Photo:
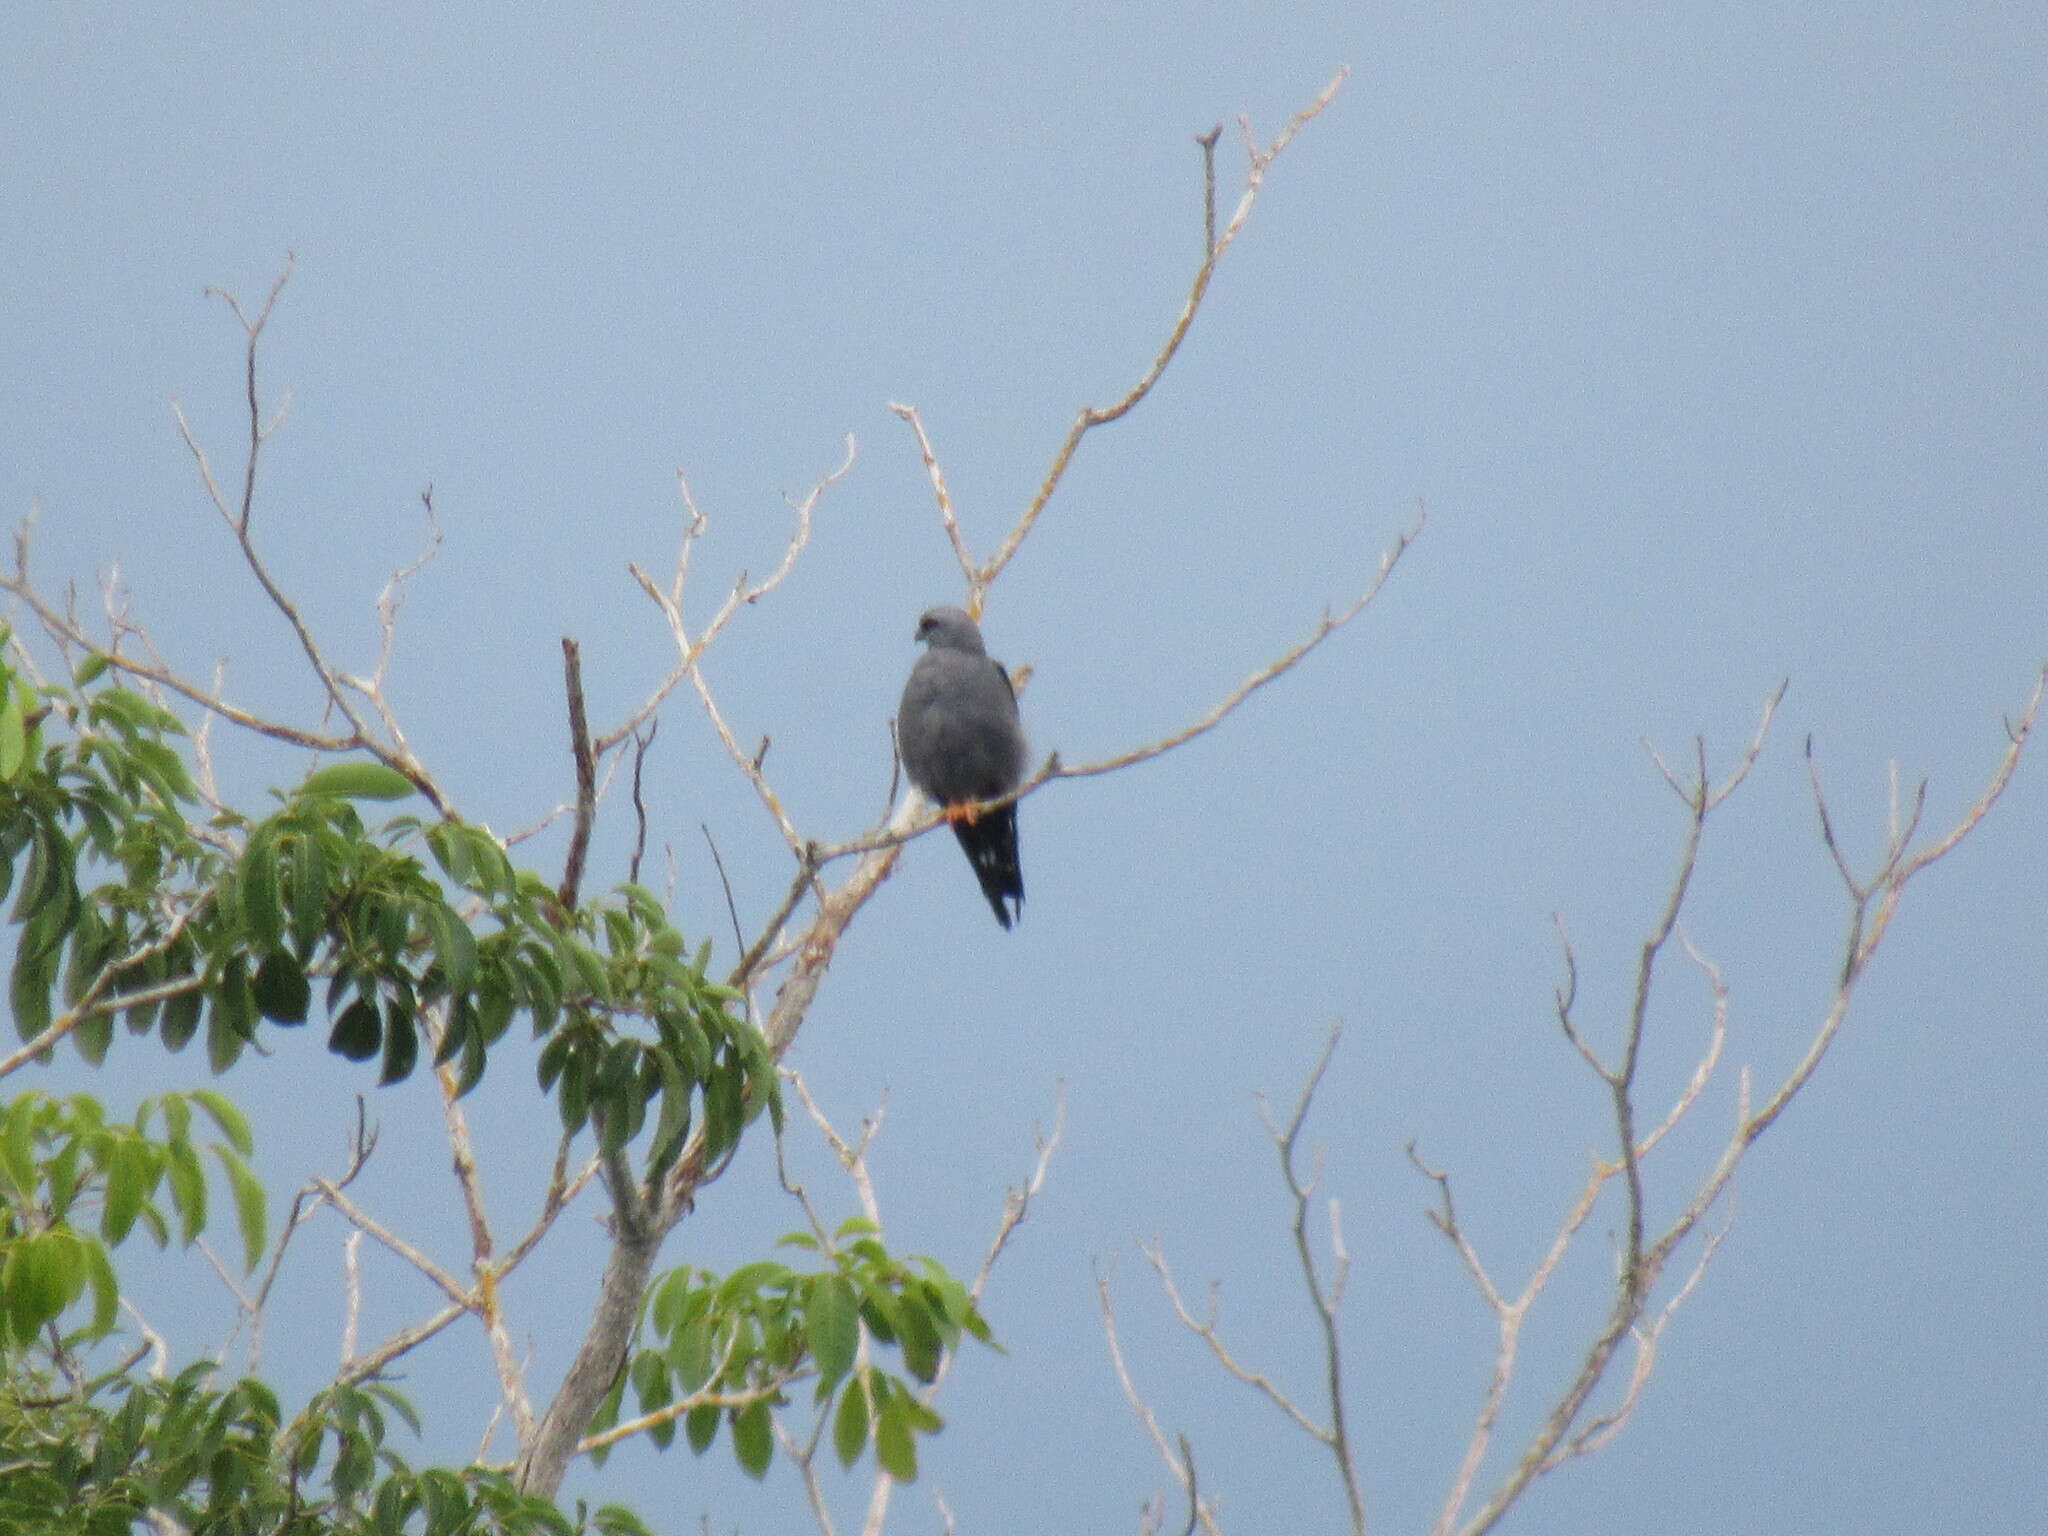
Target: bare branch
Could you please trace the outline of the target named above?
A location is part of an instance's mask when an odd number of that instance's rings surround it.
[[[1116,421],[1136,407],[1149,394],[1179,350],[1199,310],[1220,260],[1245,226],[1271,163],[1283,152],[1298,131],[1328,106],[1349,73],[1340,68],[1315,99],[1292,117],[1272,143],[1263,149],[1249,144],[1245,183],[1237,206],[1222,232],[1207,240],[1207,251],[1167,338],[1141,377],[1122,397],[1107,406],[1083,408],[1074,419],[1034,497],[986,564],[978,568],[970,579],[970,612],[979,609],[978,598],[1010,562],[1058,487],[1083,437],[1094,428]],[[1205,148],[1205,163],[1212,164],[1211,149]]]
[[[574,821],[556,901],[566,913],[576,908],[595,815],[597,794],[595,761],[589,736],[580,665],[580,646],[566,635],[561,639],[571,752],[577,786]]]
[[[282,419],[282,414],[267,424],[263,421],[256,379],[260,339],[293,267],[290,258],[253,318],[230,292],[210,289],[227,303],[245,330],[245,386],[248,438],[239,502],[231,507],[220,489],[205,452],[175,401],[173,411],[180,435],[194,459],[208,494],[236,541],[245,562],[274,608],[285,618],[332,708],[351,725],[348,747],[365,751],[404,775],[444,815],[451,807],[435,782],[400,739],[383,742],[350,700],[343,675],[327,660],[296,604],[281,588],[255,547],[251,535],[256,478],[263,444]],[[377,698],[378,688],[367,682],[355,684],[358,691]]]
[[[1034,1128],[1035,1161],[1024,1181],[1007,1192],[1003,1211],[969,1292],[977,1301],[981,1298],[994,1269],[1011,1237],[1027,1216],[1031,1203],[1043,1189],[1051,1159],[1063,1135],[1066,1104],[1065,1086],[1063,1081],[1057,1086],[1052,1126],[1049,1132],[1040,1133]]]
[[[1595,1063],[1613,1098],[1621,1160],[1597,1164],[1530,1285],[1514,1303],[1495,1305],[1502,1329],[1495,1376],[1468,1454],[1434,1530],[1476,1536],[1493,1528],[1535,1478],[1608,1442],[1632,1413],[1654,1364],[1657,1343],[1675,1308],[1691,1294],[1727,1230],[1707,1238],[1686,1282],[1647,1322],[1650,1293],[1675,1252],[1728,1189],[1744,1155],[1811,1079],[1845,1018],[1856,985],[1879,945],[1908,881],[1976,828],[2009,783],[2048,686],[2048,668],[2042,669],[2017,728],[2008,727],[2009,746],[1980,795],[1948,832],[1915,854],[1909,846],[1920,825],[1924,790],[1908,815],[1893,792],[1885,854],[1875,876],[1857,878],[1838,840],[1807,744],[1807,758],[1823,845],[1842,882],[1850,905],[1837,988],[1800,1060],[1754,1112],[1747,1072],[1742,1075],[1735,1129],[1678,1214],[1653,1238],[1644,1232],[1640,1161],[1696,1104],[1722,1053],[1727,1031],[1728,993],[1721,975],[1678,929],[1678,918],[1696,862],[1704,818],[1736,789],[1753,766],[1783,688],[1773,697],[1745,754],[1721,785],[1709,785],[1702,748],[1691,781],[1677,781],[1660,761],[1659,767],[1689,805],[1689,823],[1671,893],[1642,951],[1621,1063],[1610,1071]],[[1528,1444],[1479,1510],[1462,1525],[1456,1524],[1513,1365],[1514,1329],[1606,1182],[1618,1173],[1626,1177],[1629,1227],[1606,1320]],[[1635,1133],[1634,1078],[1657,958],[1674,932],[1709,981],[1715,1004],[1709,1044],[1673,1108],[1646,1136]],[[1581,1425],[1581,1417],[1623,1340],[1634,1340],[1635,1360],[1618,1404]],[[1439,1214],[1439,1225],[1455,1229],[1455,1220]]]
[[[631,799],[635,814],[636,832],[634,848],[629,863],[628,881],[637,885],[647,838],[647,815],[643,792],[643,777],[644,763],[658,733],[659,719],[650,720],[644,733],[635,732]]]
[[[742,933],[730,882],[728,878],[715,840],[709,830],[708,823],[700,823],[700,829],[705,839],[719,877],[733,930],[736,953],[745,950],[745,941]]]
[[[1213,257],[1216,247],[1216,194],[1215,149],[1222,133],[1222,126],[1219,122],[1206,133],[1198,136],[1196,141],[1202,150],[1204,171],[1203,248],[1205,262]]]
[[[711,619],[694,641],[690,639],[680,611],[692,547],[709,522],[697,508],[679,471],[678,486],[688,514],[674,575],[667,590],[657,587],[637,566],[628,569],[662,611],[677,645],[678,658],[667,675],[625,719],[593,742],[597,756],[608,754],[650,718],[676,686],[693,673],[704,649],[716,638],[742,603],[751,605],[780,585],[809,541],[813,511],[824,493],[850,471],[855,460],[856,442],[849,433],[842,462],[818,481],[802,499],[789,503],[797,521],[778,567],[767,579],[749,587],[743,572]]]
[[[448,1272],[424,1254],[363,1211],[332,1182],[324,1179],[314,1179],[314,1186],[347,1220],[410,1264],[440,1289],[464,1311],[474,1306],[470,1293]]]
[[[510,1407],[516,1432],[523,1446],[532,1436],[534,1418],[517,1355],[504,1317],[497,1284],[499,1272],[476,1158],[460,1098],[460,1081],[452,1067],[442,1066],[435,1071],[454,1170],[468,1217],[472,1241],[473,1305],[488,1337],[504,1400]]]
[[[1125,1362],[1116,1328],[1114,1308],[1109,1295],[1108,1282],[1110,1270],[1098,1265],[1094,1272],[1099,1308],[1106,1343],[1116,1377],[1127,1401],[1142,1423],[1160,1458],[1176,1481],[1185,1489],[1188,1481],[1185,1465],[1174,1453],[1150,1406],[1138,1391]]]
[[[1256,1390],[1306,1433],[1327,1446],[1331,1433],[1307,1414],[1268,1377],[1240,1363],[1225,1344],[1217,1327],[1218,1305],[1217,1294],[1213,1284],[1205,1313],[1198,1319],[1189,1308],[1173,1277],[1161,1247],[1156,1240],[1137,1244],[1141,1252],[1153,1268],[1179,1324],[1201,1339],[1228,1374]]]
[[[962,535],[941,468],[916,406],[890,401],[888,408],[910,426],[916,438],[922,460],[932,487],[942,524],[969,591],[969,614],[978,618],[985,582],[978,581],[979,573]]]

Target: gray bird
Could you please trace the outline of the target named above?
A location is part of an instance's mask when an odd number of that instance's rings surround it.
[[[977,625],[964,610],[948,606],[929,609],[919,620],[915,638],[928,647],[915,664],[905,685],[897,716],[897,738],[903,765],[912,783],[943,809],[1002,928],[1010,929],[1013,915],[1006,902],[1013,901],[1020,917],[1024,893],[1019,862],[1015,803],[976,813],[972,804],[1010,793],[1025,776],[1028,748],[1011,682],[1005,669],[987,655]]]

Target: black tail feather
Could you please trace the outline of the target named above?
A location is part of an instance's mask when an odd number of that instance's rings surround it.
[[[981,814],[972,822],[962,819],[953,822],[954,831],[1001,926],[1008,931],[1013,919],[1005,899],[1014,901],[1019,918],[1025,897],[1019,860],[1016,808],[1012,803]]]

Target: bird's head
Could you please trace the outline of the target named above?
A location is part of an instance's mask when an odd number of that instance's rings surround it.
[[[978,656],[986,654],[982,639],[974,621],[963,609],[952,606],[941,606],[926,611],[920,618],[916,632],[916,640],[933,648],[955,650]]]

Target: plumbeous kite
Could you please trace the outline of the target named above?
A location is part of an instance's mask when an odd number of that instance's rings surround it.
[[[897,715],[897,737],[902,763],[912,783],[943,809],[1002,928],[1010,929],[1013,915],[1005,901],[1014,901],[1020,917],[1024,894],[1019,862],[1015,803],[976,812],[972,804],[1010,793],[1024,778],[1028,750],[1012,685],[1005,669],[987,655],[976,622],[961,608],[946,606],[928,610],[919,620],[915,638],[928,647],[908,676]]]

